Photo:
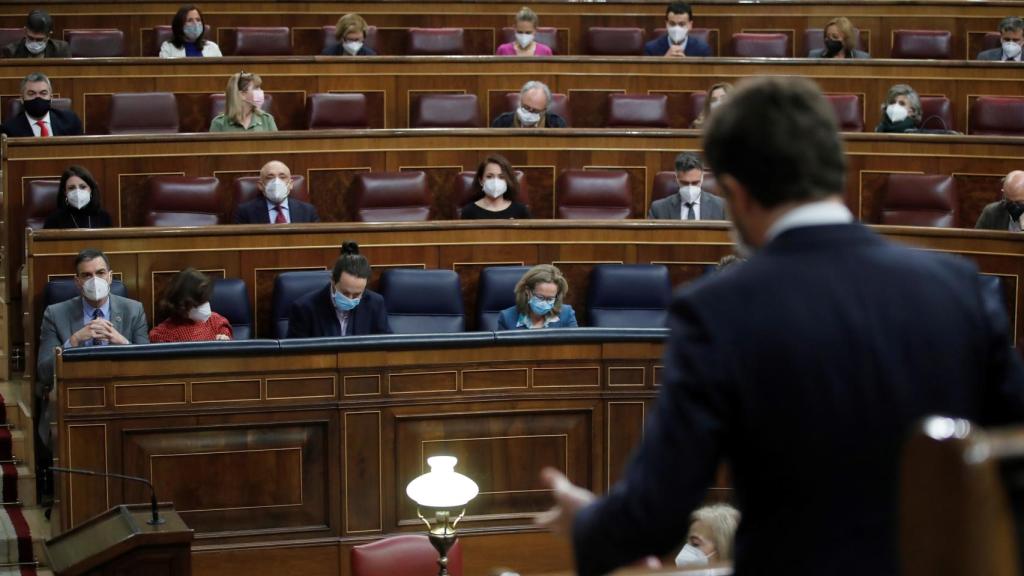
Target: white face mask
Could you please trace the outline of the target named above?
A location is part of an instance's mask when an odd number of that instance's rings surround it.
[[[709,106],[709,107],[712,111],[724,103],[724,100],[720,99],[718,100],[714,100],[710,101]]]
[[[886,113],[892,123],[897,123],[906,119],[909,114],[907,108],[899,104],[894,103],[887,106]]]
[[[518,33],[518,31],[515,35],[516,41],[520,48],[524,49],[530,45],[534,40],[534,34],[530,33]]]
[[[492,178],[485,180],[482,187],[485,194],[492,198],[498,198],[504,195],[507,189],[507,182],[501,178]]]
[[[347,54],[352,55],[357,55],[362,48],[365,43],[358,41],[353,41],[349,42],[347,41],[342,44],[343,49]]]
[[[534,126],[538,124],[541,117],[539,113],[529,111],[521,106],[517,110],[517,114],[521,124],[524,126]]]
[[[93,276],[85,282],[82,289],[84,297],[90,301],[97,302],[103,300],[109,295],[109,284],[105,279],[97,276]]]
[[[686,544],[677,556],[675,562],[678,567],[691,566],[699,566],[708,565],[709,561],[709,556],[704,553],[701,549],[690,544]]]
[[[268,200],[275,204],[279,204],[287,198],[289,194],[288,184],[283,180],[279,178],[276,178],[265,185],[265,195]]]
[[[675,44],[680,44],[684,42],[688,35],[688,26],[668,26],[667,31],[670,40]]]
[[[35,54],[39,54],[45,51],[47,45],[47,41],[34,41],[26,40],[25,44],[26,48],[30,53]]]
[[[74,188],[67,192],[67,198],[68,204],[75,208],[80,210],[86,206],[91,201],[91,192],[88,187],[80,187]]]
[[[191,309],[188,313],[188,317],[195,322],[202,323],[206,322],[210,317],[212,313],[211,307],[209,301],[197,307]]]
[[[1014,42],[1003,42],[1002,45],[1003,52],[1008,59],[1014,59],[1021,54],[1022,48],[1021,44]]]
[[[685,185],[679,187],[679,193],[683,202],[686,203],[692,203],[697,201],[701,193],[701,189],[700,186],[695,186]]]

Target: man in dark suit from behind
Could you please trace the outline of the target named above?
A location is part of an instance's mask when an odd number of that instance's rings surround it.
[[[687,3],[679,1],[670,3],[666,11],[666,33],[659,37],[645,44],[644,51],[645,56],[690,57],[712,56],[712,52],[709,45],[701,39],[688,36],[693,26],[693,16],[692,9]]]
[[[270,161],[261,168],[259,181],[257,186],[262,196],[243,203],[235,209],[234,224],[261,224],[308,223],[320,221],[316,208],[312,205],[292,197],[291,193],[294,183],[288,166],[279,161]]]
[[[40,73],[30,73],[21,81],[21,93],[22,111],[6,120],[0,127],[0,132],[10,137],[41,137],[81,135],[83,131],[81,121],[73,111],[52,108],[52,87],[47,75]]]
[[[677,181],[679,186],[678,192],[653,202],[649,210],[648,218],[653,219],[682,220],[725,220],[725,205],[721,198],[702,190],[704,168],[700,159],[695,153],[683,152],[677,156],[674,163]]]
[[[49,14],[42,10],[33,10],[28,16],[24,31],[25,35],[23,39],[4,46],[0,52],[0,57],[7,58],[66,58],[71,57],[70,48],[68,42],[52,38],[53,22]]]
[[[976,267],[964,259],[918,251],[889,242],[855,221],[842,200],[846,162],[832,109],[812,81],[801,78],[759,78],[735,93],[705,132],[704,150],[727,204],[740,243],[755,253],[747,262],[683,288],[672,303],[663,384],[651,422],[621,481],[599,500],[552,468],[542,472],[559,505],[537,520],[571,534],[580,575],[601,574],[645,556],[667,553],[685,537],[690,513],[700,505],[721,461],[730,461],[737,504],[743,516],[736,538],[735,575],[897,575],[898,487],[900,450],[908,433],[921,418],[932,413],[967,418],[986,426],[1019,421],[1024,417],[1024,368],[1019,355],[1011,349],[1006,312],[983,294]]]
[[[1022,54],[1024,47],[1024,19],[1014,16],[1003,18],[998,27],[998,31],[1000,35],[1000,47],[982,51],[976,56],[976,60],[987,61],[1018,62],[1024,61]]]
[[[1002,187],[1003,199],[989,204],[984,208],[976,223],[975,229],[983,229],[1016,232],[1021,232],[1024,227],[1024,171],[1017,170],[1009,173],[1003,178]]]

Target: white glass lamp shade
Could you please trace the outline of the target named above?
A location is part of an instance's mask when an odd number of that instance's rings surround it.
[[[466,476],[453,471],[458,459],[452,456],[436,456],[426,459],[431,471],[416,478],[409,483],[406,490],[408,496],[420,506],[440,509],[461,507],[477,496],[479,489],[476,483]]]

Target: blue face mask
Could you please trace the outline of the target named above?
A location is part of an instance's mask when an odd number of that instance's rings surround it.
[[[554,300],[541,299],[536,296],[531,296],[529,303],[532,312],[538,316],[547,316],[552,310],[554,306]]]
[[[352,299],[345,296],[339,292],[334,291],[332,295],[333,305],[337,310],[345,312],[350,311],[359,305],[361,299],[359,298]]]

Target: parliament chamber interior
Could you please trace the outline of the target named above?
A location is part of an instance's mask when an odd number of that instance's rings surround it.
[[[729,223],[703,203],[700,219],[679,211],[681,152],[702,152],[701,124],[733,85],[755,76],[805,77],[816,82],[835,111],[847,162],[843,202],[857,220],[894,242],[968,258],[1008,318],[1014,354],[1024,353],[1024,239],[1021,216],[1006,216],[1003,204],[1023,203],[1024,130],[1023,3],[967,0],[694,1],[686,43],[707,48],[705,55],[674,57],[648,52],[658,42],[674,43],[666,2],[642,1],[202,1],[199,25],[177,20],[180,4],[147,0],[6,0],[0,7],[0,105],[2,174],[0,388],[5,408],[0,443],[3,501],[0,574],[433,574],[438,565],[421,512],[405,488],[430,470],[426,459],[446,454],[480,489],[457,524],[458,542],[447,554],[451,574],[573,574],[571,546],[533,522],[553,501],[538,472],[550,466],[599,495],[621,478],[655,408],[665,370],[666,323],[674,290],[711,276],[735,247]],[[901,512],[917,529],[900,532],[905,574],[1019,574],[1024,489],[1021,485],[1024,431],[978,430],[949,446],[913,440],[902,464],[923,485],[906,486]],[[54,336],[45,312],[89,290],[75,259],[85,248],[103,252],[110,280],[101,293],[136,303],[144,338],[167,314],[164,306],[188,269],[207,279],[207,312],[230,323],[230,341],[84,346]],[[329,336],[301,337],[293,311],[304,296],[338,282],[333,266],[349,240],[370,265],[364,286],[382,297],[391,334],[361,333],[346,321]],[[556,266],[569,289],[559,291],[579,328],[508,332],[503,311],[519,308],[520,279],[538,265]],[[529,218],[494,220],[469,217],[490,192],[483,174],[493,165]],[[70,179],[86,184],[97,223],[57,222],[87,213],[73,206]],[[722,465],[706,495],[707,502],[733,503],[731,471]],[[50,127],[18,123],[38,117],[26,89],[46,86]],[[405,565],[373,559],[373,545],[415,534],[414,548],[382,552]],[[152,491],[168,518],[164,534],[146,523]],[[274,214],[270,189],[284,180],[293,208]],[[714,173],[698,164],[700,194],[718,194]],[[950,513],[929,504],[951,493],[971,503]],[[976,444],[997,456],[974,466],[961,456]],[[346,14],[358,14],[356,41],[336,26]],[[48,471],[49,465],[145,479],[130,479]],[[53,29],[30,30],[35,10],[45,10]],[[526,41],[549,47],[551,55],[522,54]],[[841,59],[831,48],[836,29],[844,35]],[[911,109],[897,121],[888,110],[902,101]],[[189,31],[219,52],[210,57]],[[703,574],[733,574],[728,563]],[[671,217],[655,216],[674,199]],[[286,179],[266,172],[283,165]],[[79,126],[59,132],[68,117]]]

